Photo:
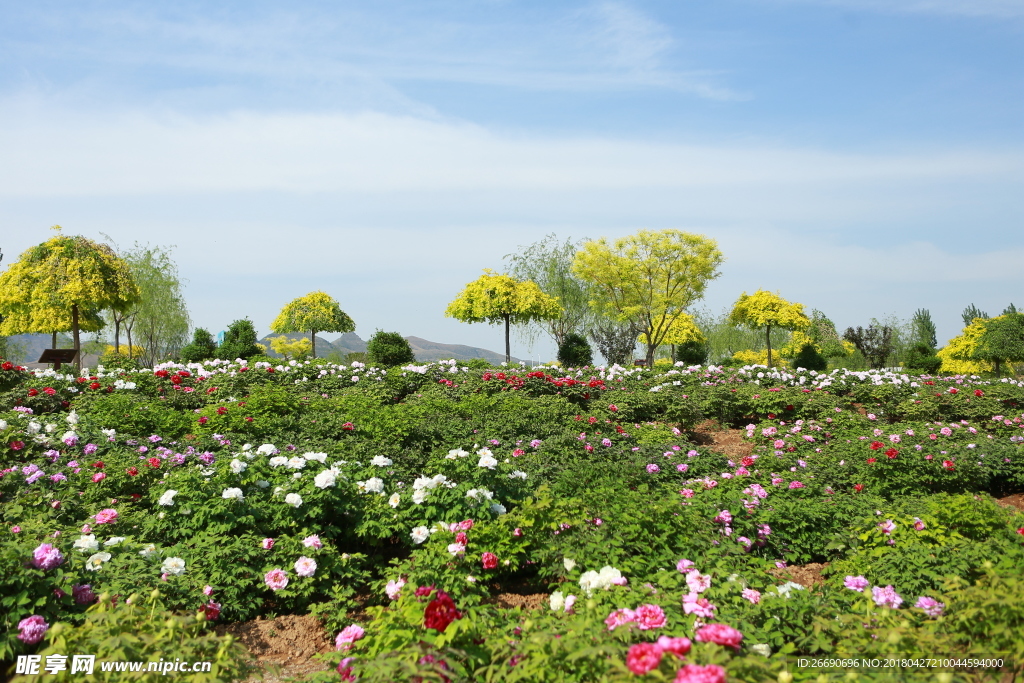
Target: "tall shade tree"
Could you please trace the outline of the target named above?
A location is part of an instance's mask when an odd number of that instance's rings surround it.
[[[506,274],[498,274],[484,268],[484,275],[467,285],[447,307],[444,315],[469,323],[485,322],[489,324],[505,323],[505,352],[506,362],[511,362],[510,345],[510,326],[516,324],[524,324],[534,321],[555,319],[561,315],[562,309],[557,299],[544,293],[537,284],[531,281],[520,281]]]
[[[718,268],[724,259],[714,240],[701,235],[668,229],[659,231],[642,230],[634,235],[618,239],[611,244],[604,238],[584,243],[574,260],[572,270],[579,278],[593,285],[591,305],[598,312],[621,322],[634,322],[645,336],[647,345],[647,364],[652,365],[657,347],[663,343],[677,318],[684,314],[685,309],[702,297],[709,281],[719,276]]]
[[[771,341],[771,329],[774,327],[779,329],[800,330],[810,327],[811,321],[803,312],[803,304],[788,302],[776,293],[759,290],[750,296],[745,291],[735,303],[728,319],[734,324],[745,326],[751,329],[765,329],[768,366],[773,367]]]
[[[511,264],[509,275],[520,281],[533,281],[545,294],[558,299],[562,312],[559,317],[540,321],[542,328],[550,334],[557,346],[561,346],[569,333],[581,333],[588,329],[593,321],[593,312],[589,304],[590,297],[587,284],[572,273],[572,265],[580,243],[574,243],[568,239],[561,243],[553,232],[542,240],[505,257]],[[534,329],[532,325],[528,329]]]
[[[81,369],[81,346],[80,333],[82,329],[99,329],[103,324],[98,312],[104,309],[125,310],[139,301],[140,293],[128,264],[107,245],[94,242],[84,237],[59,235],[28,250],[0,276],[0,311],[4,316],[0,334],[43,333],[72,330],[78,370]]]
[[[115,324],[115,351],[119,351],[120,344],[119,333],[122,326],[127,333],[130,352],[135,343],[143,349],[142,362],[151,366],[170,357],[176,356],[188,341],[191,321],[182,291],[176,263],[171,258],[169,249],[162,247],[153,247],[136,243],[133,249],[123,254],[123,259],[129,266],[140,291],[140,299],[126,310],[120,320],[118,311],[109,312]]]
[[[317,332],[336,332],[343,333],[355,331],[355,323],[341,308],[337,301],[322,291],[314,291],[287,304],[271,324],[271,330],[279,334],[309,332],[312,346],[312,356],[316,359],[315,338]]]
[[[1001,375],[1002,364],[1006,362],[1015,363],[1024,361],[1024,314],[1014,312],[1004,314],[982,322],[984,330],[979,339],[972,355],[973,359],[985,361],[992,363],[997,377]]]

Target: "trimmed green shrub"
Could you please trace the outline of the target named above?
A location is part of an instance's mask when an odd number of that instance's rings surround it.
[[[819,372],[827,370],[828,364],[827,360],[816,350],[813,344],[808,343],[803,345],[798,353],[791,361],[791,366],[795,368],[802,368]]]
[[[192,342],[182,348],[180,355],[181,361],[185,363],[199,362],[205,360],[213,358],[217,352],[217,346],[210,332],[203,328],[197,328],[194,332]]]
[[[238,358],[247,359],[264,353],[257,342],[258,338],[252,322],[247,319],[235,320],[228,328],[223,341],[217,350],[217,357],[226,360],[234,360]]]
[[[557,359],[563,367],[580,367],[592,365],[592,350],[589,344],[583,336],[576,333],[569,333],[564,338],[558,348]]]
[[[367,343],[367,356],[370,363],[382,366],[397,366],[415,362],[415,358],[409,342],[397,332],[385,332],[378,329]]]
[[[676,346],[675,355],[675,361],[685,363],[689,366],[696,365],[704,365],[708,357],[708,347],[703,343],[695,340],[691,340]]]

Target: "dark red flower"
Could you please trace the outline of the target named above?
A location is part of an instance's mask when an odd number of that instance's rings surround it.
[[[787,411],[791,411],[794,410],[794,406],[792,405],[787,405],[786,408]]]
[[[884,447],[883,443],[879,441],[873,441],[870,445],[871,450],[878,450]]]
[[[956,394],[958,393],[958,389],[954,388],[950,388],[949,391],[950,394]]]
[[[28,395],[29,397],[33,397],[38,395],[38,390],[34,388],[32,388],[28,390]]]
[[[10,442],[9,447],[13,450],[22,450],[25,446],[24,442],[19,440],[14,441]]]
[[[773,413],[768,413],[767,417],[770,419],[773,419],[777,416]]]
[[[101,388],[101,384],[98,382],[93,382],[89,384],[89,388],[92,390],[97,390]]]
[[[976,397],[982,397],[984,394],[983,390],[977,389],[973,392]]]
[[[497,567],[498,563],[498,559],[496,555],[490,552],[484,552],[481,557],[481,560],[483,569],[493,569]]]
[[[428,586],[420,586],[415,589],[415,596],[420,597],[426,597],[430,595],[434,590],[434,585]]]
[[[132,466],[132,467],[127,468],[126,473],[130,476],[134,476],[138,475],[139,471],[136,467]]]
[[[204,416],[198,419],[198,423],[201,424],[205,424],[207,423],[209,418]]]
[[[268,373],[273,373],[275,372],[274,368],[270,367],[268,367],[267,370]]]
[[[93,467],[101,469],[105,467],[105,463],[102,461],[98,461],[93,463],[92,464]]]
[[[436,598],[428,603],[424,615],[424,627],[443,633],[452,622],[462,618],[462,614],[457,610],[453,601],[449,595],[442,591],[438,591]]]
[[[172,384],[176,385],[180,385],[182,381],[181,377],[180,377],[176,375],[171,377],[171,380]]]
[[[955,467],[954,462],[950,460],[943,460],[942,465],[946,470],[950,471],[954,471]]]
[[[165,370],[162,369],[155,372],[155,376],[163,378],[167,377],[169,373]]]
[[[147,463],[150,467],[155,468],[159,468],[161,464],[161,460],[156,457],[151,457],[147,459]]]
[[[854,487],[855,492],[862,492],[864,487],[863,484],[855,484]]]
[[[892,447],[885,451],[885,455],[890,459],[895,459],[898,454],[898,450]]]
[[[211,601],[200,608],[200,612],[204,614],[207,621],[211,621],[215,620],[219,617],[221,610],[221,603],[216,603]]]
[[[219,415],[223,415],[227,413],[228,409],[225,407],[221,406],[216,409],[217,414]]]

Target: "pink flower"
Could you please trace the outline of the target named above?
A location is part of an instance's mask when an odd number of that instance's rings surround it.
[[[680,493],[684,498],[691,498],[694,496],[695,492],[691,489],[684,489],[680,491]]]
[[[914,528],[919,531],[924,530],[926,527],[925,523],[919,518],[915,517]]]
[[[938,601],[933,598],[925,596],[921,596],[918,600],[914,607],[924,610],[929,617],[936,618],[942,615],[945,607],[944,603]]]
[[[712,642],[723,646],[732,647],[737,650],[739,649],[743,636],[739,631],[727,625],[719,623],[705,625],[696,631],[696,640],[700,642]]]
[[[895,591],[892,585],[887,585],[884,589],[877,586],[872,588],[872,596],[877,606],[884,606],[896,609],[902,604],[903,600]]]
[[[649,473],[656,473],[660,471],[659,465],[651,463],[653,464],[648,464],[646,467],[646,471]]]
[[[852,590],[862,592],[869,586],[869,582],[864,576],[848,576],[845,577],[844,586]]]
[[[691,592],[683,597],[683,605],[684,613],[689,614],[695,614],[700,617],[705,618],[712,618],[716,609],[707,599],[700,597],[700,593]]]
[[[98,472],[92,476],[92,482],[97,483],[105,479],[106,477],[105,473],[101,472]]]
[[[678,671],[673,683],[725,683],[726,679],[725,669],[717,665],[711,664],[704,666],[692,664],[687,664]]]
[[[352,664],[356,659],[352,657],[346,657],[340,661],[337,667],[337,670],[341,677],[341,681],[348,683],[349,682],[353,682],[357,680],[352,671]]]
[[[212,587],[213,586],[207,585],[203,588],[203,591],[204,595],[208,596],[212,596],[212,595],[214,591]]]
[[[472,529],[474,525],[474,521],[471,519],[466,519],[459,523],[459,529],[462,531],[467,531]]]
[[[405,579],[400,578],[397,580],[390,580],[385,587],[385,592],[391,600],[396,600],[400,597],[402,589],[406,583]]]
[[[677,562],[676,569],[681,573],[687,573],[697,571],[693,562],[687,559],[682,559]]]
[[[48,624],[42,616],[34,615],[21,620],[18,624],[19,632],[18,639],[27,644],[32,645],[38,643],[44,636],[48,628]]]
[[[481,560],[483,569],[492,569],[496,568],[498,564],[498,560],[497,556],[493,553],[489,552],[484,552],[481,557]]]
[[[664,627],[666,623],[665,613],[660,606],[652,604],[644,604],[637,607],[635,614],[635,620],[640,630],[647,630]]]
[[[515,528],[513,532],[513,536],[516,537],[522,537],[523,533],[521,528]]]
[[[676,637],[660,636],[657,641],[658,646],[664,651],[673,654],[678,657],[682,658],[690,651],[692,643],[688,638],[682,637]]]
[[[776,439],[773,443],[774,448],[776,449],[780,449],[785,447],[786,443],[784,440],[780,439]]]
[[[609,632],[620,626],[635,622],[636,614],[634,611],[627,608],[622,608],[612,612],[603,622],[607,625]]]
[[[363,628],[356,624],[353,624],[346,627],[337,635],[335,643],[337,650],[348,650],[353,643],[363,638],[366,633]]]
[[[897,525],[891,520],[887,519],[886,521],[878,524],[878,527],[882,530],[884,534],[889,534],[897,528]]]
[[[279,569],[274,569],[267,572],[265,576],[265,582],[271,589],[276,591],[285,588],[288,584],[289,580],[286,571]]]
[[[805,486],[804,484],[798,481],[791,481],[788,487],[789,489],[793,489],[804,488]]]
[[[83,585],[73,585],[72,590],[72,596],[75,603],[81,605],[86,605],[95,602],[97,598],[91,588],[91,584],[85,584]]]
[[[114,522],[117,518],[118,514],[116,510],[107,508],[102,510],[95,515],[96,524],[105,524]]]
[[[320,549],[324,546],[318,535],[312,535],[307,537],[303,541],[303,545],[306,547],[310,547],[316,549]]]
[[[633,673],[637,675],[642,675],[647,673],[658,667],[663,656],[663,649],[656,644],[652,643],[639,643],[631,646],[628,652],[626,659],[627,668]]]
[[[750,602],[755,605],[759,603],[761,598],[761,594],[757,589],[746,588],[741,592],[741,596],[746,599]]]
[[[33,558],[32,562],[35,567],[44,571],[56,568],[63,562],[64,557],[58,549],[47,543],[38,546],[33,552]]]
[[[677,471],[681,472],[685,472],[688,471],[689,466],[685,463],[679,463],[676,467]]]
[[[728,525],[732,520],[733,518],[729,510],[721,510],[720,513],[712,520],[715,522]]]
[[[316,561],[308,557],[302,556],[294,563],[294,568],[298,576],[303,577],[309,577],[315,574],[317,567]]]
[[[261,543],[262,548],[265,550],[269,550],[273,548],[275,543],[275,539],[271,538],[264,538]]]
[[[686,582],[691,591],[695,593],[702,593],[710,587],[711,583],[711,577],[708,575],[703,575],[695,571],[687,575]]]

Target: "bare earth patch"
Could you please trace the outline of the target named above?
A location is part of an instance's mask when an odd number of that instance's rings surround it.
[[[826,567],[828,563],[810,563],[806,565],[778,568],[769,570],[772,575],[778,578],[790,580],[807,588],[811,588],[823,584],[822,570]]]
[[[526,595],[515,593],[500,593],[485,601],[503,609],[517,609],[521,608],[527,610],[540,609],[547,605],[549,599],[549,595],[545,593],[526,594]]]
[[[712,450],[732,459],[737,460],[751,454],[753,449],[753,443],[745,440],[745,430],[726,428],[711,420],[706,420],[696,425],[688,434],[692,441],[698,445],[708,446]]]
[[[1019,493],[997,499],[997,503],[1005,507],[1014,508],[1020,512],[1024,512],[1024,493]]]
[[[306,674],[328,669],[323,663],[312,658],[316,654],[330,651],[334,648],[330,636],[324,630],[318,619],[311,615],[283,615],[271,620],[260,619],[217,627],[218,634],[229,633],[240,641],[254,656],[265,673],[262,678],[251,677],[250,681],[261,680],[267,683],[273,683],[292,678],[301,680]]]

